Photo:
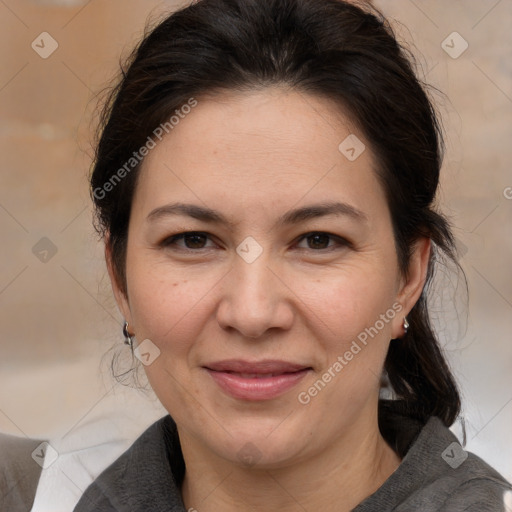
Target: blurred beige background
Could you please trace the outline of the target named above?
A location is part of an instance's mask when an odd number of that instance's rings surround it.
[[[102,247],[91,225],[92,213],[87,186],[96,96],[117,71],[119,56],[126,53],[140,37],[148,16],[170,11],[185,2],[146,0],[0,0],[0,155],[0,231],[0,431],[29,436],[57,437],[86,422],[105,408],[128,418],[133,428],[128,435],[133,437],[163,413],[151,397],[115,384],[109,373],[109,350],[114,344],[122,349],[121,320],[111,296],[103,261]],[[464,392],[468,446],[512,480],[512,174],[511,170],[512,152],[512,1],[382,0],[376,4],[395,21],[399,35],[413,45],[427,80],[447,95],[437,97],[448,139],[441,202],[454,223],[470,290],[470,305],[466,307],[461,293],[463,286],[444,275],[444,287],[433,295],[436,324]],[[44,57],[57,43],[58,47],[50,56]]]

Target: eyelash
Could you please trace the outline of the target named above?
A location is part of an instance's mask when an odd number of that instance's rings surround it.
[[[335,250],[342,247],[352,247],[352,244],[347,240],[337,235],[327,232],[317,231],[313,231],[301,235],[297,240],[296,245],[309,237],[318,236],[325,236],[329,237],[329,244],[332,240],[338,245],[329,245],[325,248],[319,249],[303,248],[299,248],[299,250],[309,250],[320,253]],[[162,241],[160,245],[164,247],[175,247],[179,250],[193,252],[197,252],[211,249],[211,247],[202,247],[197,249],[186,247],[181,247],[177,245],[177,241],[184,240],[188,236],[204,236],[211,241],[211,237],[208,233],[199,231],[187,231],[169,237]]]

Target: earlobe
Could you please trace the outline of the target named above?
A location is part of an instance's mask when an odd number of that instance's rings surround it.
[[[126,294],[121,287],[118,278],[116,271],[114,269],[114,263],[110,241],[108,235],[105,239],[105,259],[113,293],[118,307],[124,319],[131,325],[132,322],[128,298]]]

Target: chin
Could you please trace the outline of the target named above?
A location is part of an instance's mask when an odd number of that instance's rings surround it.
[[[232,423],[225,422],[223,431],[215,430],[222,436],[216,440],[210,437],[207,441],[211,449],[223,458],[243,467],[250,468],[269,469],[286,466],[299,459],[308,445],[308,439],[302,438],[308,430],[304,424],[282,422],[286,415],[282,415],[277,419],[262,418],[259,420],[253,417],[249,421],[245,420]]]

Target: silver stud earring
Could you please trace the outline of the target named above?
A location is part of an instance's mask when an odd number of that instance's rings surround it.
[[[405,333],[406,335],[407,333],[409,328],[409,324],[406,317],[404,317],[403,326]]]
[[[128,322],[125,321],[123,328],[123,334],[125,338],[125,339],[124,343],[128,345],[133,349],[133,335],[130,334],[128,330]]]

